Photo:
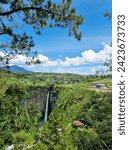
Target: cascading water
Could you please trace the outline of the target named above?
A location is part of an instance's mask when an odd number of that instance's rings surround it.
[[[48,108],[49,102],[50,92],[48,92],[47,97],[46,105],[45,112],[44,121],[45,123],[48,119]]]
[[[45,109],[45,113],[44,118],[43,118],[39,121],[38,128],[39,129],[41,129],[43,125],[43,123],[47,121],[48,119],[48,110],[49,104],[50,94],[50,90],[47,95]]]

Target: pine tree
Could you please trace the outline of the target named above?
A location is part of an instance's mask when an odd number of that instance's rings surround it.
[[[53,27],[67,28],[69,32],[69,35],[73,35],[76,39],[80,40],[81,38],[82,33],[78,31],[79,27],[82,23],[83,21],[83,17],[77,14],[76,9],[72,7],[72,0],[60,0],[60,2],[56,3],[57,2],[52,2],[52,0],[29,0],[25,1],[21,0],[0,0],[0,35],[1,39],[5,39],[6,36],[6,40],[1,40],[4,42],[0,42],[0,50],[4,51],[6,55],[0,57],[0,62],[1,62],[6,59],[5,64],[9,64],[8,63],[11,57],[15,56],[17,54],[23,54],[27,56],[29,55],[31,49],[34,45],[34,41],[32,35],[28,35],[26,29],[28,27],[32,27],[35,32],[37,35],[41,35],[44,28],[48,27],[52,28]]]

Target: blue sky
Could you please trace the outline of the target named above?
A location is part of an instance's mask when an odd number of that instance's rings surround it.
[[[83,33],[83,36],[81,41],[79,42],[75,39],[73,37],[69,37],[68,35],[68,31],[66,30],[61,29],[57,28],[49,29],[45,29],[43,33],[42,37],[38,37],[35,41],[36,41],[36,48],[39,52],[44,54],[53,59],[57,59],[58,55],[63,55],[63,57],[70,56],[68,57],[73,57],[77,55],[81,55],[79,54],[86,49],[90,49],[91,48],[96,50],[97,51],[101,49],[102,47],[101,43],[104,42],[108,43],[111,42],[111,20],[108,20],[103,17],[103,13],[108,11],[111,12],[111,0],[95,0],[97,1],[91,0],[73,0],[73,5],[77,10],[78,14],[80,14],[84,17],[84,21],[83,25],[81,25],[80,29]]]
[[[33,34],[35,41],[35,47],[32,49],[38,51],[38,53],[37,57],[41,59],[43,64],[39,65],[35,66],[36,65],[27,66],[23,63],[24,57],[22,56],[23,57],[18,56],[18,62],[16,57],[16,60],[12,60],[12,64],[22,65],[25,68],[33,71],[48,72],[67,72],[83,74],[92,74],[97,70],[101,70],[101,68],[103,68],[104,59],[110,55],[111,55],[111,48],[107,44],[111,43],[112,39],[112,31],[111,20],[106,20],[108,19],[104,18],[103,13],[108,11],[111,12],[112,8],[111,0],[73,0],[73,5],[77,10],[78,14],[82,15],[84,18],[84,22],[81,26],[79,30],[83,32],[82,40],[78,41],[71,36],[70,38],[68,35],[68,30],[61,29],[57,28],[46,28],[41,36],[36,36]],[[28,33],[33,33],[32,29],[27,27]]]

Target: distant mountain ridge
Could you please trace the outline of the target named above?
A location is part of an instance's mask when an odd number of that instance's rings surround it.
[[[24,73],[28,73],[33,72],[28,70],[27,70],[21,67],[16,65],[11,65],[13,66],[5,67],[7,66],[3,67],[0,67],[0,69],[12,72],[17,72],[18,73],[19,72]]]

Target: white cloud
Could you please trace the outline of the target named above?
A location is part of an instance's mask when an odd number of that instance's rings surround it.
[[[89,66],[86,64],[90,64],[92,65],[99,64],[103,65],[103,64],[108,57],[112,54],[112,48],[108,45],[104,43],[103,44],[104,48],[101,50],[100,50],[97,52],[91,49],[85,51],[81,53],[81,56],[77,56],[72,58],[68,57],[65,57],[64,60],[61,54],[56,60],[51,60],[46,56],[42,54],[39,54],[35,59],[35,60],[38,59],[41,61],[41,64],[35,65],[33,64],[29,66],[26,65],[26,62],[32,59],[32,57],[27,57],[23,55],[17,55],[15,58],[11,59],[10,64],[22,65],[23,66],[33,71],[38,71],[42,72],[46,71],[51,72],[72,72],[77,73],[84,72],[85,74],[85,70],[83,71],[84,68]],[[93,67],[93,66],[88,69],[90,69],[89,71],[86,69],[88,73],[94,74],[96,71],[96,67]],[[0,56],[3,56],[4,54],[4,53],[0,51]],[[86,67],[81,67],[84,66]]]
[[[1,51],[0,52],[0,56],[3,57],[6,55]]]
[[[112,51],[112,49],[109,45],[105,44],[104,43],[104,48],[101,50],[97,52],[93,51],[95,50],[90,49],[85,51],[81,53],[81,57],[77,56],[72,58],[66,57],[63,61],[61,58],[54,61],[53,60],[49,60],[48,57],[44,56],[45,60],[41,65],[44,66],[49,66],[47,67],[56,66],[58,67],[61,66],[59,67],[63,66],[61,67],[68,66],[78,66],[83,65],[88,63],[95,64],[103,64],[107,58],[111,55]]]
[[[100,52],[96,52],[91,49],[89,50],[87,50],[80,54],[82,54],[82,58],[86,61],[84,62],[91,63],[104,63],[107,58],[112,54],[112,50],[111,46],[104,44],[104,49],[99,51]]]
[[[38,58],[41,62],[47,62],[48,61],[48,57],[45,56],[41,54],[40,55],[39,53]]]
[[[73,58],[66,57],[65,60],[60,62],[61,65],[68,66],[76,66],[83,65],[88,63],[97,64],[104,63],[107,58],[112,54],[112,50],[111,46],[107,45],[108,44],[103,44],[104,46],[105,47],[101,50],[97,52],[93,51],[95,50],[90,49],[85,51],[81,53],[81,57],[77,56]]]
[[[66,57],[64,60],[62,59],[61,58],[53,61],[54,60],[48,60],[50,59],[46,56],[42,54],[39,54],[35,60],[38,59],[41,61],[41,64],[39,65],[51,67],[52,66],[77,66],[87,64],[87,63],[96,64],[104,63],[106,59],[110,56],[112,52],[112,48],[108,45],[107,44],[103,44],[104,46],[105,47],[101,50],[97,52],[96,52],[93,50],[92,49],[86,50],[85,51],[81,53],[81,57],[77,56],[72,58]],[[28,61],[32,59],[32,57],[29,57],[29,58],[24,55],[17,55],[15,58],[11,59],[10,63],[13,64],[21,65],[25,64]],[[2,52],[0,52],[0,56],[4,56],[4,53]]]
[[[83,57],[78,57],[78,56],[74,58],[72,58],[66,57],[65,62],[64,63],[69,66],[78,66],[84,64],[84,60]]]
[[[24,65],[27,61],[28,60],[30,59],[28,58],[24,55],[18,55],[16,56],[12,59],[10,60],[10,64],[20,65]]]
[[[97,69],[94,67],[92,69],[91,67],[91,72],[94,74],[96,74]]]

